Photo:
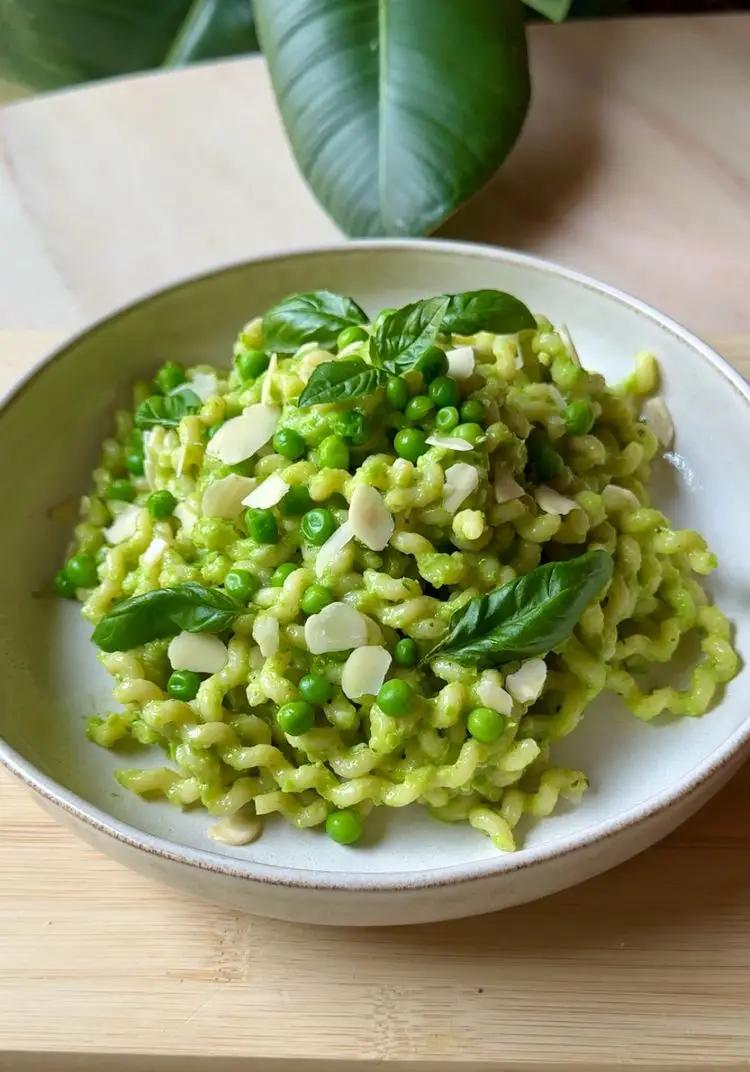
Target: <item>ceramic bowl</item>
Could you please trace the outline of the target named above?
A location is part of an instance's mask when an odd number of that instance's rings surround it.
[[[50,506],[83,493],[116,404],[127,400],[129,384],[166,360],[226,363],[239,325],[287,293],[325,287],[350,294],[368,310],[401,305],[420,296],[486,287],[508,290],[554,321],[565,321],[586,364],[617,380],[630,370],[634,353],[647,347],[657,353],[663,372],[663,390],[677,427],[675,452],[658,466],[655,501],[679,524],[705,533],[722,563],[708,587],[736,626],[736,640],[746,662],[750,651],[750,557],[747,553],[747,501],[743,481],[750,452],[750,389],[720,357],[674,322],[629,296],[559,266],[508,251],[453,243],[382,241],[291,253],[238,264],[151,295],[92,326],[41,363],[6,399],[0,417],[0,497],[7,510],[0,532],[0,664],[0,758],[60,821],[123,863],[192,893],[256,913],[299,921],[358,925],[424,922],[486,912],[549,894],[621,862],[673,829],[722,785],[742,761],[750,738],[750,674],[741,671],[706,718],[639,723],[612,696],[599,699],[574,734],[559,745],[556,757],[586,771],[592,784],[582,803],[524,829],[523,847],[513,855],[498,854],[488,839],[464,825],[441,825],[417,807],[378,815],[368,824],[368,840],[352,849],[337,845],[318,832],[297,832],[279,820],[269,822],[259,841],[243,848],[221,847],[207,837],[208,816],[142,800],[120,789],[112,776],[123,759],[86,742],[83,718],[110,707],[110,679],[98,664],[77,605],[32,595],[45,587],[63,555],[70,530],[49,517]]]

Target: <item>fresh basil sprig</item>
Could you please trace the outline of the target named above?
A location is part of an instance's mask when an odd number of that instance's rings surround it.
[[[263,318],[263,333],[264,347],[268,352],[293,353],[304,343],[317,342],[324,348],[332,347],[341,331],[347,327],[366,323],[367,317],[363,310],[350,298],[325,290],[291,295],[266,312]]]
[[[157,395],[151,396],[143,401],[135,410],[134,420],[137,428],[144,429],[160,425],[171,427],[176,427],[184,416],[198,412],[202,404],[198,394],[186,387],[182,387],[177,391],[168,396]]]
[[[313,405],[352,399],[368,395],[386,383],[389,377],[385,370],[377,366],[368,365],[361,358],[323,363],[315,368],[298,401],[298,405],[302,408]]]
[[[605,550],[595,549],[570,560],[545,564],[485,595],[474,598],[452,616],[448,635],[425,656],[426,662],[438,655],[447,655],[465,665],[490,666],[517,659],[523,659],[547,653],[569,638],[583,611],[610,581],[613,571],[613,559]]]
[[[499,334],[514,334],[520,331],[536,328],[536,322],[531,312],[520,300],[507,293],[490,289],[484,289],[451,295],[441,326],[441,332],[465,335],[472,335],[480,331],[487,331]]]
[[[205,587],[192,581],[182,585],[155,590],[124,600],[103,617],[94,630],[92,640],[101,649],[108,652],[129,650],[153,640],[176,635],[179,631],[218,633],[230,627],[241,609],[235,600],[220,590]]]
[[[371,339],[370,352],[374,363],[381,365],[394,374],[401,374],[417,367],[424,351],[434,343],[449,304],[449,297],[440,295],[402,307],[383,319]]]

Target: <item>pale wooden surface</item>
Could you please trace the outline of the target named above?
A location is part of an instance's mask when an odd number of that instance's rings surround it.
[[[5,773],[0,779],[0,1070],[211,1071],[400,1067],[547,1070],[642,1068],[728,1069],[750,1065],[750,838],[747,819],[750,767],[670,839],[608,875],[539,903],[484,918],[433,926],[353,932],[264,921],[197,903],[126,871],[56,826]],[[748,310],[750,135],[748,124],[750,17],[533,28],[536,103],[521,145],[499,179],[444,229],[450,235],[511,244],[559,258],[639,293],[706,335],[750,376],[750,314]],[[254,60],[116,84],[13,106],[0,114],[0,388],[7,385],[63,333],[155,284],[261,250],[336,238],[334,228],[310,198],[294,172],[270,104],[261,65]]]

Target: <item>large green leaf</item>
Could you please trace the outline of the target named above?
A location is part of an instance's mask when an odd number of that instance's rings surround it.
[[[530,96],[522,8],[516,0],[254,0],[256,22],[286,128],[301,169],[324,207],[347,233],[361,235],[426,233],[434,228],[492,175],[509,151],[521,127]]]
[[[163,66],[240,53],[257,48],[250,0],[0,0],[0,75],[34,89],[52,89],[74,83]]]

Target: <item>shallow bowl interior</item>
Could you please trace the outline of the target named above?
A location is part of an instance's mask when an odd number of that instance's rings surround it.
[[[657,501],[677,523],[705,532],[722,563],[708,587],[736,624],[737,642],[745,661],[750,653],[750,558],[746,555],[747,501],[742,482],[750,451],[750,408],[743,384],[688,335],[639,303],[554,266],[503,251],[425,243],[354,246],[260,260],[193,281],[152,297],[97,325],[40,368],[8,402],[0,418],[0,499],[6,504],[0,539],[3,568],[0,575],[0,734],[22,760],[104,814],[184,847],[234,857],[236,862],[340,876],[403,876],[435,869],[464,874],[509,866],[485,837],[465,827],[437,824],[417,808],[381,815],[369,824],[366,845],[346,851],[316,832],[296,832],[280,821],[271,821],[259,842],[241,849],[221,848],[207,837],[208,818],[202,813],[144,801],[119,789],[112,775],[117,766],[134,762],[88,744],[82,731],[85,716],[111,708],[110,680],[98,664],[76,605],[34,596],[44,589],[63,555],[70,529],[49,519],[49,507],[83,493],[116,404],[127,402],[129,384],[165,361],[228,363],[235,332],[249,317],[289,292],[325,287],[353,295],[369,312],[439,292],[497,286],[518,295],[534,310],[566,323],[587,366],[616,379],[628,374],[635,352],[648,347],[660,356],[666,398],[678,428],[674,456],[657,467]],[[610,697],[596,703],[574,735],[558,746],[557,757],[588,772],[592,787],[582,803],[527,829],[519,860],[595,834],[676,793],[743,728],[750,708],[750,675],[740,674],[707,718],[642,725]],[[144,762],[161,763],[160,753],[150,753]]]

